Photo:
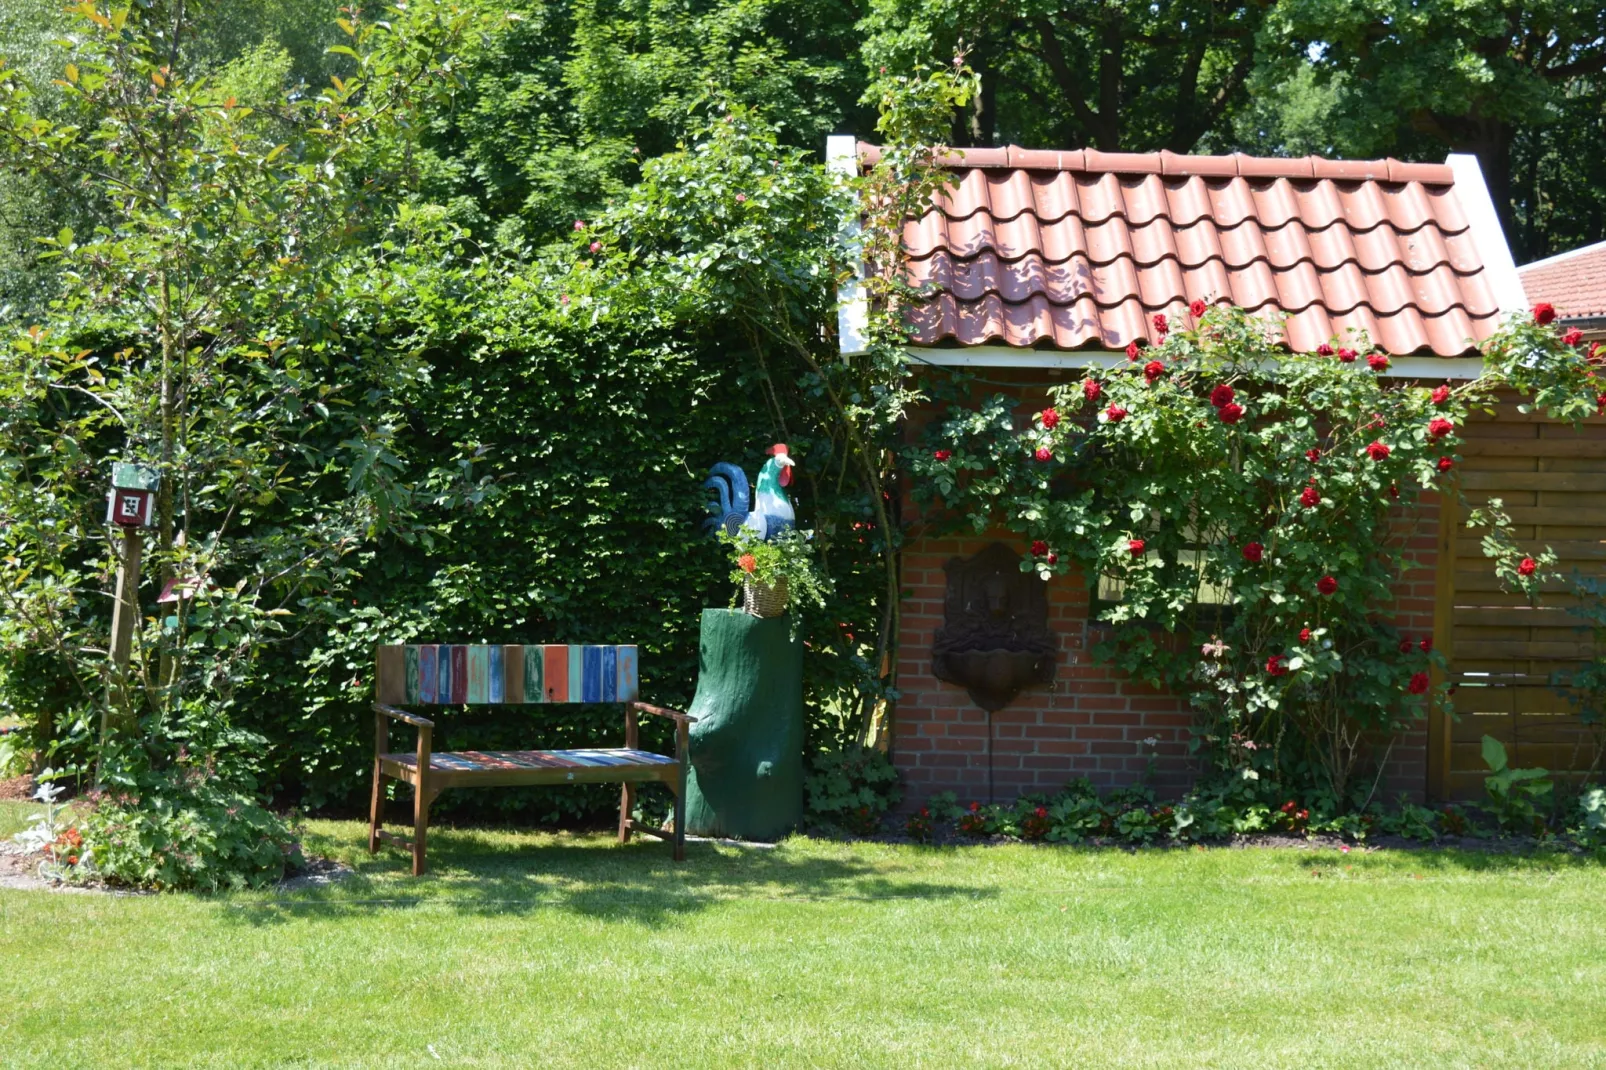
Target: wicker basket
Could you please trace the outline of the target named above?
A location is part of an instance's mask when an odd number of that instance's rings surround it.
[[[744,584],[744,610],[750,614],[762,618],[778,617],[786,610],[788,603],[788,592],[786,579],[781,578],[772,586],[748,580]]]

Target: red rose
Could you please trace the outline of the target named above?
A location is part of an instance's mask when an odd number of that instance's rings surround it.
[[[1048,546],[1045,540],[1034,540],[1031,545],[1031,553],[1035,556],[1042,556],[1048,552]]]
[[[1449,420],[1441,417],[1437,417],[1430,421],[1428,428],[1430,435],[1435,438],[1442,438],[1454,432],[1454,424]]]
[[[1155,331],[1162,337],[1169,332],[1169,327],[1166,315],[1162,314],[1155,314],[1152,318],[1152,323]]]
[[[1606,394],[1597,395],[1597,415],[1606,410]]]
[[[1578,328],[1574,327],[1569,329],[1562,334],[1561,341],[1566,345],[1575,347],[1581,344],[1583,340],[1583,332]]]
[[[1113,423],[1122,421],[1128,414],[1128,411],[1121,406],[1113,404],[1106,409],[1106,415],[1109,421]]]
[[[1389,446],[1378,441],[1374,441],[1365,447],[1365,451],[1372,460],[1379,461],[1386,459],[1390,455],[1391,451]]]
[[[1524,557],[1519,564],[1517,570],[1518,574],[1525,577],[1530,576],[1536,571],[1537,564],[1533,558],[1529,557]]]
[[[1086,399],[1095,403],[1100,396],[1102,391],[1101,385],[1096,381],[1089,379],[1082,382],[1082,390]]]
[[[1429,689],[1430,683],[1428,675],[1423,672],[1418,672],[1412,675],[1408,684],[1408,689],[1411,694],[1416,695],[1420,695],[1424,693]]]
[[[1130,539],[1127,544],[1129,552],[1133,557],[1138,557],[1144,554],[1146,546],[1144,539]]]
[[[1126,354],[1129,360],[1134,362],[1138,359],[1140,347],[1138,341],[1134,340],[1127,345],[1126,350]]]
[[[1053,552],[1049,552],[1046,556],[1046,560],[1048,564],[1053,565],[1057,563],[1057,554]]]
[[[1400,493],[1397,484],[1391,484],[1389,491],[1391,498],[1397,499]]]
[[[1338,588],[1338,581],[1332,575],[1325,575],[1318,580],[1316,585],[1318,592],[1325,596],[1329,596],[1336,592]]]
[[[1400,653],[1405,654],[1409,654],[1414,648],[1413,642],[1407,637],[1401,639],[1398,648]]]
[[[1534,320],[1538,325],[1545,326],[1553,322],[1556,317],[1556,312],[1554,306],[1547,302],[1542,302],[1535,305],[1532,311]]]
[[[1385,370],[1389,367],[1389,359],[1386,355],[1374,352],[1368,355],[1367,360],[1368,365],[1374,372],[1381,372]]]
[[[1217,409],[1221,421],[1229,425],[1236,424],[1244,414],[1244,408],[1235,402],[1230,402]]]
[[[1273,655],[1266,660],[1265,670],[1268,674],[1275,677],[1285,675],[1288,670],[1284,663],[1286,659],[1281,656]]]
[[[934,451],[933,456],[934,460],[941,462],[946,462],[951,458],[952,454],[950,450],[944,449]]]
[[[1051,451],[1046,447],[1038,447],[1034,453],[1035,459],[1040,462],[1048,462],[1052,456]]]
[[[1437,406],[1442,406],[1448,401],[1451,392],[1448,384],[1437,387],[1431,392],[1431,401]]]
[[[1600,354],[1603,347],[1601,342],[1597,341],[1591,343],[1587,358],[1591,362],[1597,362],[1600,358]]]
[[[1302,490],[1299,500],[1302,506],[1306,508],[1312,508],[1319,504],[1321,500],[1321,496],[1317,488],[1313,485],[1309,485]]]
[[[1316,353],[1321,356],[1331,356],[1335,353],[1333,346],[1327,343],[1322,343],[1316,348]]]
[[[1448,456],[1443,456],[1438,459],[1437,464],[1437,468],[1440,473],[1449,472],[1453,467],[1453,459]]]
[[[1303,627],[1299,634],[1299,639],[1301,643],[1307,643],[1310,641],[1312,633],[1310,627]]]
[[[1428,636],[1419,641],[1419,649],[1424,653],[1431,652],[1433,645],[1432,637]]]
[[[1254,564],[1258,564],[1262,561],[1263,555],[1263,546],[1258,542],[1250,542],[1245,545],[1242,550],[1242,555],[1247,562]]]
[[[1157,360],[1152,360],[1144,366],[1144,375],[1147,382],[1152,385],[1153,382],[1165,374],[1165,369],[1163,364]]]
[[[1357,358],[1357,353],[1354,349],[1348,348],[1340,348],[1337,352],[1338,359],[1342,362],[1347,363],[1353,362]]]
[[[1322,455],[1320,448],[1311,448],[1305,452],[1306,459],[1312,463],[1317,463]]]
[[[1190,304],[1189,309],[1191,314],[1196,320],[1202,318],[1206,313],[1208,307],[1203,300],[1195,299]]]
[[[1044,410],[1040,415],[1040,419],[1043,427],[1052,430],[1060,422],[1060,417],[1055,408],[1050,407]]]
[[[575,220],[573,226],[574,231],[579,232],[585,230],[585,223],[581,220]]]
[[[1221,384],[1214,387],[1209,397],[1210,402],[1215,408],[1219,409],[1233,401],[1235,397],[1235,391],[1228,384]]]

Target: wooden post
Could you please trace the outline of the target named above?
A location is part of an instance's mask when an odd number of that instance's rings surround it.
[[[430,765],[432,749],[432,729],[418,726],[417,730],[416,761],[417,777],[414,800],[413,875],[418,877],[424,873],[426,864],[426,841],[429,809],[433,796],[430,783]]]
[[[110,656],[110,675],[101,726],[101,743],[103,750],[114,732],[130,730],[133,726],[132,704],[127,685],[128,666],[130,661],[134,628],[140,617],[138,598],[143,547],[141,530],[136,527],[125,527],[123,531],[123,545],[117,577],[117,596],[114,604]],[[96,782],[101,778],[97,761]]]
[[[633,783],[627,781],[622,785],[618,834],[618,843],[625,844],[629,842],[631,833],[630,825],[635,802],[635,788]],[[626,736],[625,743],[626,748],[633,750],[639,748],[639,733],[638,718],[635,709],[627,703],[625,707]]]

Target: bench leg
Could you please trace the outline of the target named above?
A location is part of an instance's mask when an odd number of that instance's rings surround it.
[[[384,799],[384,786],[379,763],[376,759],[374,766],[371,806],[371,812],[369,848],[371,854],[377,854],[379,847],[379,831],[382,825],[382,811]]]
[[[431,796],[421,784],[415,791],[415,812],[412,853],[413,857],[412,874],[420,877],[426,870],[426,839],[429,807],[432,800]]]
[[[634,809],[635,799],[635,789],[633,784],[626,783],[622,786],[618,835],[620,844],[627,844],[630,839],[631,832],[629,824]]]
[[[685,763],[680,766],[675,786],[673,860],[679,862],[685,860],[685,838],[687,781]]]

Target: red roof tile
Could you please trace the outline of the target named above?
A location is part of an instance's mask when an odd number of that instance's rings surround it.
[[[1529,297],[1534,302],[1550,302],[1562,318],[1582,318],[1606,316],[1606,241],[1519,267],[1518,272]]]
[[[1030,150],[1012,147],[950,152],[944,159],[959,178],[921,218],[908,220],[903,234],[910,282],[933,287],[933,297],[909,315],[917,345],[1004,345],[1022,347],[1122,349],[1135,338],[1153,342],[1151,315],[1164,312],[1176,323],[1190,324],[1190,301],[1227,302],[1264,314],[1287,313],[1286,342],[1301,352],[1358,330],[1391,354],[1467,355],[1495,329],[1501,308],[1446,165],[1367,161]],[[859,144],[860,161],[868,166],[880,158],[877,147]]]

